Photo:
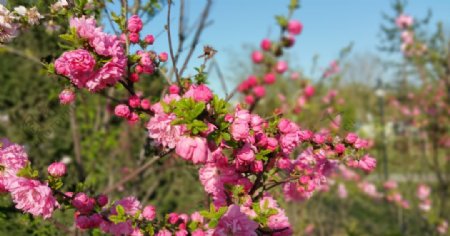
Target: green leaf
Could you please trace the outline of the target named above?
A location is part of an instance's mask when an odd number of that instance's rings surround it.
[[[116,210],[118,214],[118,216],[122,216],[125,215],[125,211],[122,205],[117,205],[116,208]]]
[[[218,223],[218,219],[211,219],[208,224],[208,227],[211,228],[215,228],[216,227]]]
[[[16,175],[20,177],[28,178],[33,179],[37,178],[39,175],[38,171],[37,170],[33,170],[30,163],[28,163],[24,168],[20,169]]]
[[[277,22],[282,28],[286,28],[288,24],[288,19],[287,21],[286,17],[282,16],[275,16]]]

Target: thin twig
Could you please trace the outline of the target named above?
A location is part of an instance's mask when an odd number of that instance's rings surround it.
[[[42,62],[38,58],[28,54],[20,50],[4,45],[0,44],[0,48],[2,48],[6,50],[8,52],[25,58],[28,59],[33,62],[37,64],[41,65],[45,67],[46,65]]]
[[[227,85],[226,84],[225,79],[221,70],[216,60],[214,59],[213,58],[213,62],[210,67],[212,69],[214,67],[215,67],[217,74],[221,83],[222,88],[224,91],[226,97],[228,97],[229,96],[228,91]]]
[[[133,179],[137,176],[142,172],[144,171],[149,167],[153,165],[157,161],[170,153],[171,152],[168,152],[159,156],[155,156],[149,161],[140,167],[133,171],[129,174],[123,178],[118,182],[112,186],[105,189],[102,193],[106,194],[110,193],[124,184],[129,181]]]
[[[109,12],[106,6],[105,5],[104,11],[107,17],[109,23],[111,27],[115,34],[115,35],[119,35],[118,31],[116,29],[114,24],[112,20]]]
[[[206,25],[206,21],[208,17],[212,2],[211,0],[207,0],[207,3],[204,8],[199,25],[197,29],[191,44],[190,50],[180,70],[180,76],[182,76],[184,71],[187,67],[188,62],[189,62],[198,43],[202,32],[204,29]]]
[[[177,52],[175,56],[175,63],[177,63],[180,55],[183,49],[183,44],[185,39],[184,28],[184,9],[185,3],[184,5],[184,0],[181,0],[180,3],[180,13],[179,20],[178,35],[178,39],[179,39]]]
[[[169,49],[171,59],[173,68],[172,68],[175,74],[176,79],[179,87],[182,89],[183,89],[182,83],[181,80],[180,75],[177,68],[175,59],[174,54],[172,42],[170,26],[170,18],[172,1],[170,0],[168,0],[168,6],[167,23],[166,28],[167,26],[167,33],[168,37]]]
[[[158,68],[158,70],[167,82],[170,86],[172,83],[172,82],[165,72],[160,68]]]
[[[81,154],[81,141],[76,118],[75,104],[71,104],[69,108],[70,118],[70,125],[72,134],[73,144],[74,144],[73,149],[74,147],[75,162],[76,168],[78,172],[79,176],[79,182],[83,182],[85,178],[85,171],[83,165]]]

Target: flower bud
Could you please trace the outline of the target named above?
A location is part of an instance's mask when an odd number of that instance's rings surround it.
[[[64,163],[60,162],[54,162],[49,166],[47,170],[49,174],[50,175],[54,177],[61,177],[65,175],[67,170],[66,165]]]

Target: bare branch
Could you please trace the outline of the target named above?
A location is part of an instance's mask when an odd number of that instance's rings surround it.
[[[180,3],[180,11],[179,22],[178,35],[178,39],[179,39],[177,52],[175,56],[175,63],[177,63],[180,55],[183,49],[183,44],[185,39],[184,28],[184,9],[185,3],[184,5],[184,0],[181,0]]]
[[[1,48],[8,52],[16,55],[19,56],[23,57],[37,64],[44,66],[47,66],[36,57],[20,50],[4,45],[0,44],[0,48]]]
[[[176,79],[179,87],[181,88],[179,89],[183,89],[182,83],[181,82],[180,75],[177,68],[173,50],[171,34],[170,25],[170,21],[171,7],[172,1],[170,0],[168,0],[168,6],[167,23],[166,28],[167,26],[167,31],[169,47],[170,55],[172,63],[173,68],[172,68],[175,74]]]
[[[79,177],[80,182],[83,182],[85,178],[85,171],[83,165],[81,154],[81,141],[76,118],[75,104],[74,103],[70,105],[69,109],[70,120],[70,124],[72,135],[73,142],[74,146],[75,163],[77,171],[78,171]]]
[[[202,13],[200,22],[198,26],[195,34],[191,44],[190,50],[180,70],[180,76],[182,76],[185,69],[186,69],[187,65],[190,60],[197,45],[199,41],[201,34],[205,28],[210,9],[212,5],[212,0],[207,0],[207,4],[206,4]]]
[[[112,186],[107,188],[101,193],[106,194],[110,193],[124,184],[129,181],[133,179],[138,176],[141,172],[145,171],[148,167],[152,166],[157,161],[170,153],[171,152],[168,152],[159,156],[154,156],[153,158],[143,165],[136,169],[116,183]]]

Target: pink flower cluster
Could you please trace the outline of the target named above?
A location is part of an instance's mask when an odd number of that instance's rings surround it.
[[[45,184],[37,180],[30,179],[23,177],[17,176],[18,172],[29,163],[27,154],[22,147],[16,144],[9,143],[8,141],[2,141],[2,145],[0,147],[0,166],[2,170],[0,173],[0,192],[8,192],[11,196],[16,208],[18,209],[36,216],[43,216],[43,218],[50,218],[53,212],[59,205],[54,196],[51,189]]]
[[[416,194],[420,202],[419,203],[419,209],[425,212],[430,211],[431,209],[432,202],[430,198],[431,190],[432,189],[428,186],[424,184],[420,184],[417,188]]]
[[[275,83],[277,75],[281,75],[288,70],[288,65],[286,61],[278,60],[278,58],[281,54],[279,53],[282,49],[278,47],[276,42],[274,44],[270,39],[264,38],[261,42],[260,46],[263,51],[256,50],[252,52],[251,57],[253,63],[258,64],[265,67],[266,73],[260,77],[253,75],[251,75],[238,86],[238,91],[245,95],[245,102],[250,105],[254,103],[258,99],[263,98],[266,94],[265,86]],[[288,22],[287,28],[288,36],[284,36],[280,39],[281,43],[284,47],[291,47],[295,41],[294,35],[300,35],[304,26],[298,21],[292,20]]]
[[[55,62],[55,69],[57,73],[70,79],[73,85],[79,88],[86,88],[91,91],[96,92],[117,83],[125,74],[125,70],[127,59],[121,41],[115,36],[104,33],[100,27],[96,27],[96,22],[93,17],[89,18],[84,16],[79,18],[72,18],[70,21],[70,27],[75,29],[77,36],[82,40],[86,41],[92,49],[92,52],[87,49],[77,49],[63,53]],[[96,57],[105,58],[106,62],[100,61],[96,61]]]
[[[340,72],[340,68],[338,62],[334,60],[333,60],[325,71],[323,75],[323,78],[328,78]]]

